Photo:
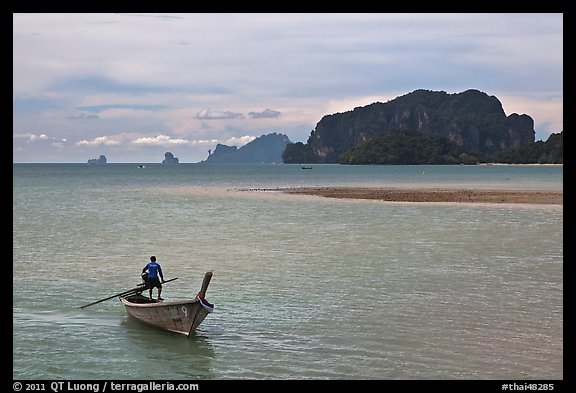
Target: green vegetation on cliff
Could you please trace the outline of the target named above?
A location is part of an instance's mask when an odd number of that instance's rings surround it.
[[[563,130],[562,132],[550,135],[546,142],[538,141],[531,144],[516,147],[495,153],[485,158],[485,162],[493,162],[515,164],[529,164],[533,163],[542,164],[563,164]]]
[[[358,164],[387,165],[394,164],[407,165],[430,164],[474,164],[478,163],[478,158],[444,137],[433,135],[428,135],[420,132],[403,129],[396,129],[378,135],[372,139],[353,148],[342,155],[340,162],[344,164]]]
[[[461,164],[476,164],[480,162],[490,163],[492,162],[514,164],[563,164],[563,132],[556,134],[551,134],[546,142],[539,141],[526,145],[519,146],[491,154],[481,154],[467,151],[444,137],[417,132],[404,129],[396,129],[379,135],[353,148],[341,156],[340,163],[358,165],[364,164],[371,165],[397,165],[440,164],[444,165]]]
[[[301,141],[296,143],[291,143],[287,145],[282,155],[283,162],[288,163],[314,163],[318,162],[318,160],[309,144],[304,145]]]

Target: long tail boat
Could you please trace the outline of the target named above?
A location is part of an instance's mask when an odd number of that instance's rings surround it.
[[[210,282],[212,276],[212,272],[207,272],[204,277],[201,289],[194,299],[190,300],[160,301],[142,295],[141,291],[135,293],[131,293],[119,297],[127,312],[130,316],[142,323],[155,328],[188,337],[192,334],[206,317],[214,309],[214,305],[209,303],[205,298],[206,291]]]

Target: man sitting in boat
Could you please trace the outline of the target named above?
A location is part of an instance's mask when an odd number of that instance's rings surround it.
[[[142,273],[145,273],[147,270],[147,277],[145,280],[147,289],[149,287],[149,295],[151,300],[153,297],[153,289],[154,287],[158,288],[158,300],[165,300],[161,296],[162,288],[162,284],[164,281],[161,265],[156,262],[156,256],[150,256],[150,262],[143,268]]]

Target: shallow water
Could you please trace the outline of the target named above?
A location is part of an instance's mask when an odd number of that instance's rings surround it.
[[[562,189],[562,167],[368,167],[318,166],[304,172],[297,166],[267,166],[213,167],[182,164],[174,168],[152,164],[143,169],[127,164],[111,164],[101,167],[78,164],[14,164],[13,197],[13,379],[563,379],[563,208],[558,206],[384,203],[376,201],[338,200],[257,192],[237,192],[237,188],[332,185],[445,186],[480,188]],[[134,287],[150,255],[157,255],[166,277],[179,279],[164,286],[164,299],[192,298],[198,291],[205,271],[215,272],[206,296],[216,307],[190,340],[145,327],[129,318],[117,298],[83,309],[79,306]]]

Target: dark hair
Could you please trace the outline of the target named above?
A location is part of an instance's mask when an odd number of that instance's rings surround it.
[[[156,257],[155,256],[151,256],[150,259],[150,260],[154,262],[155,260],[156,262]]]

